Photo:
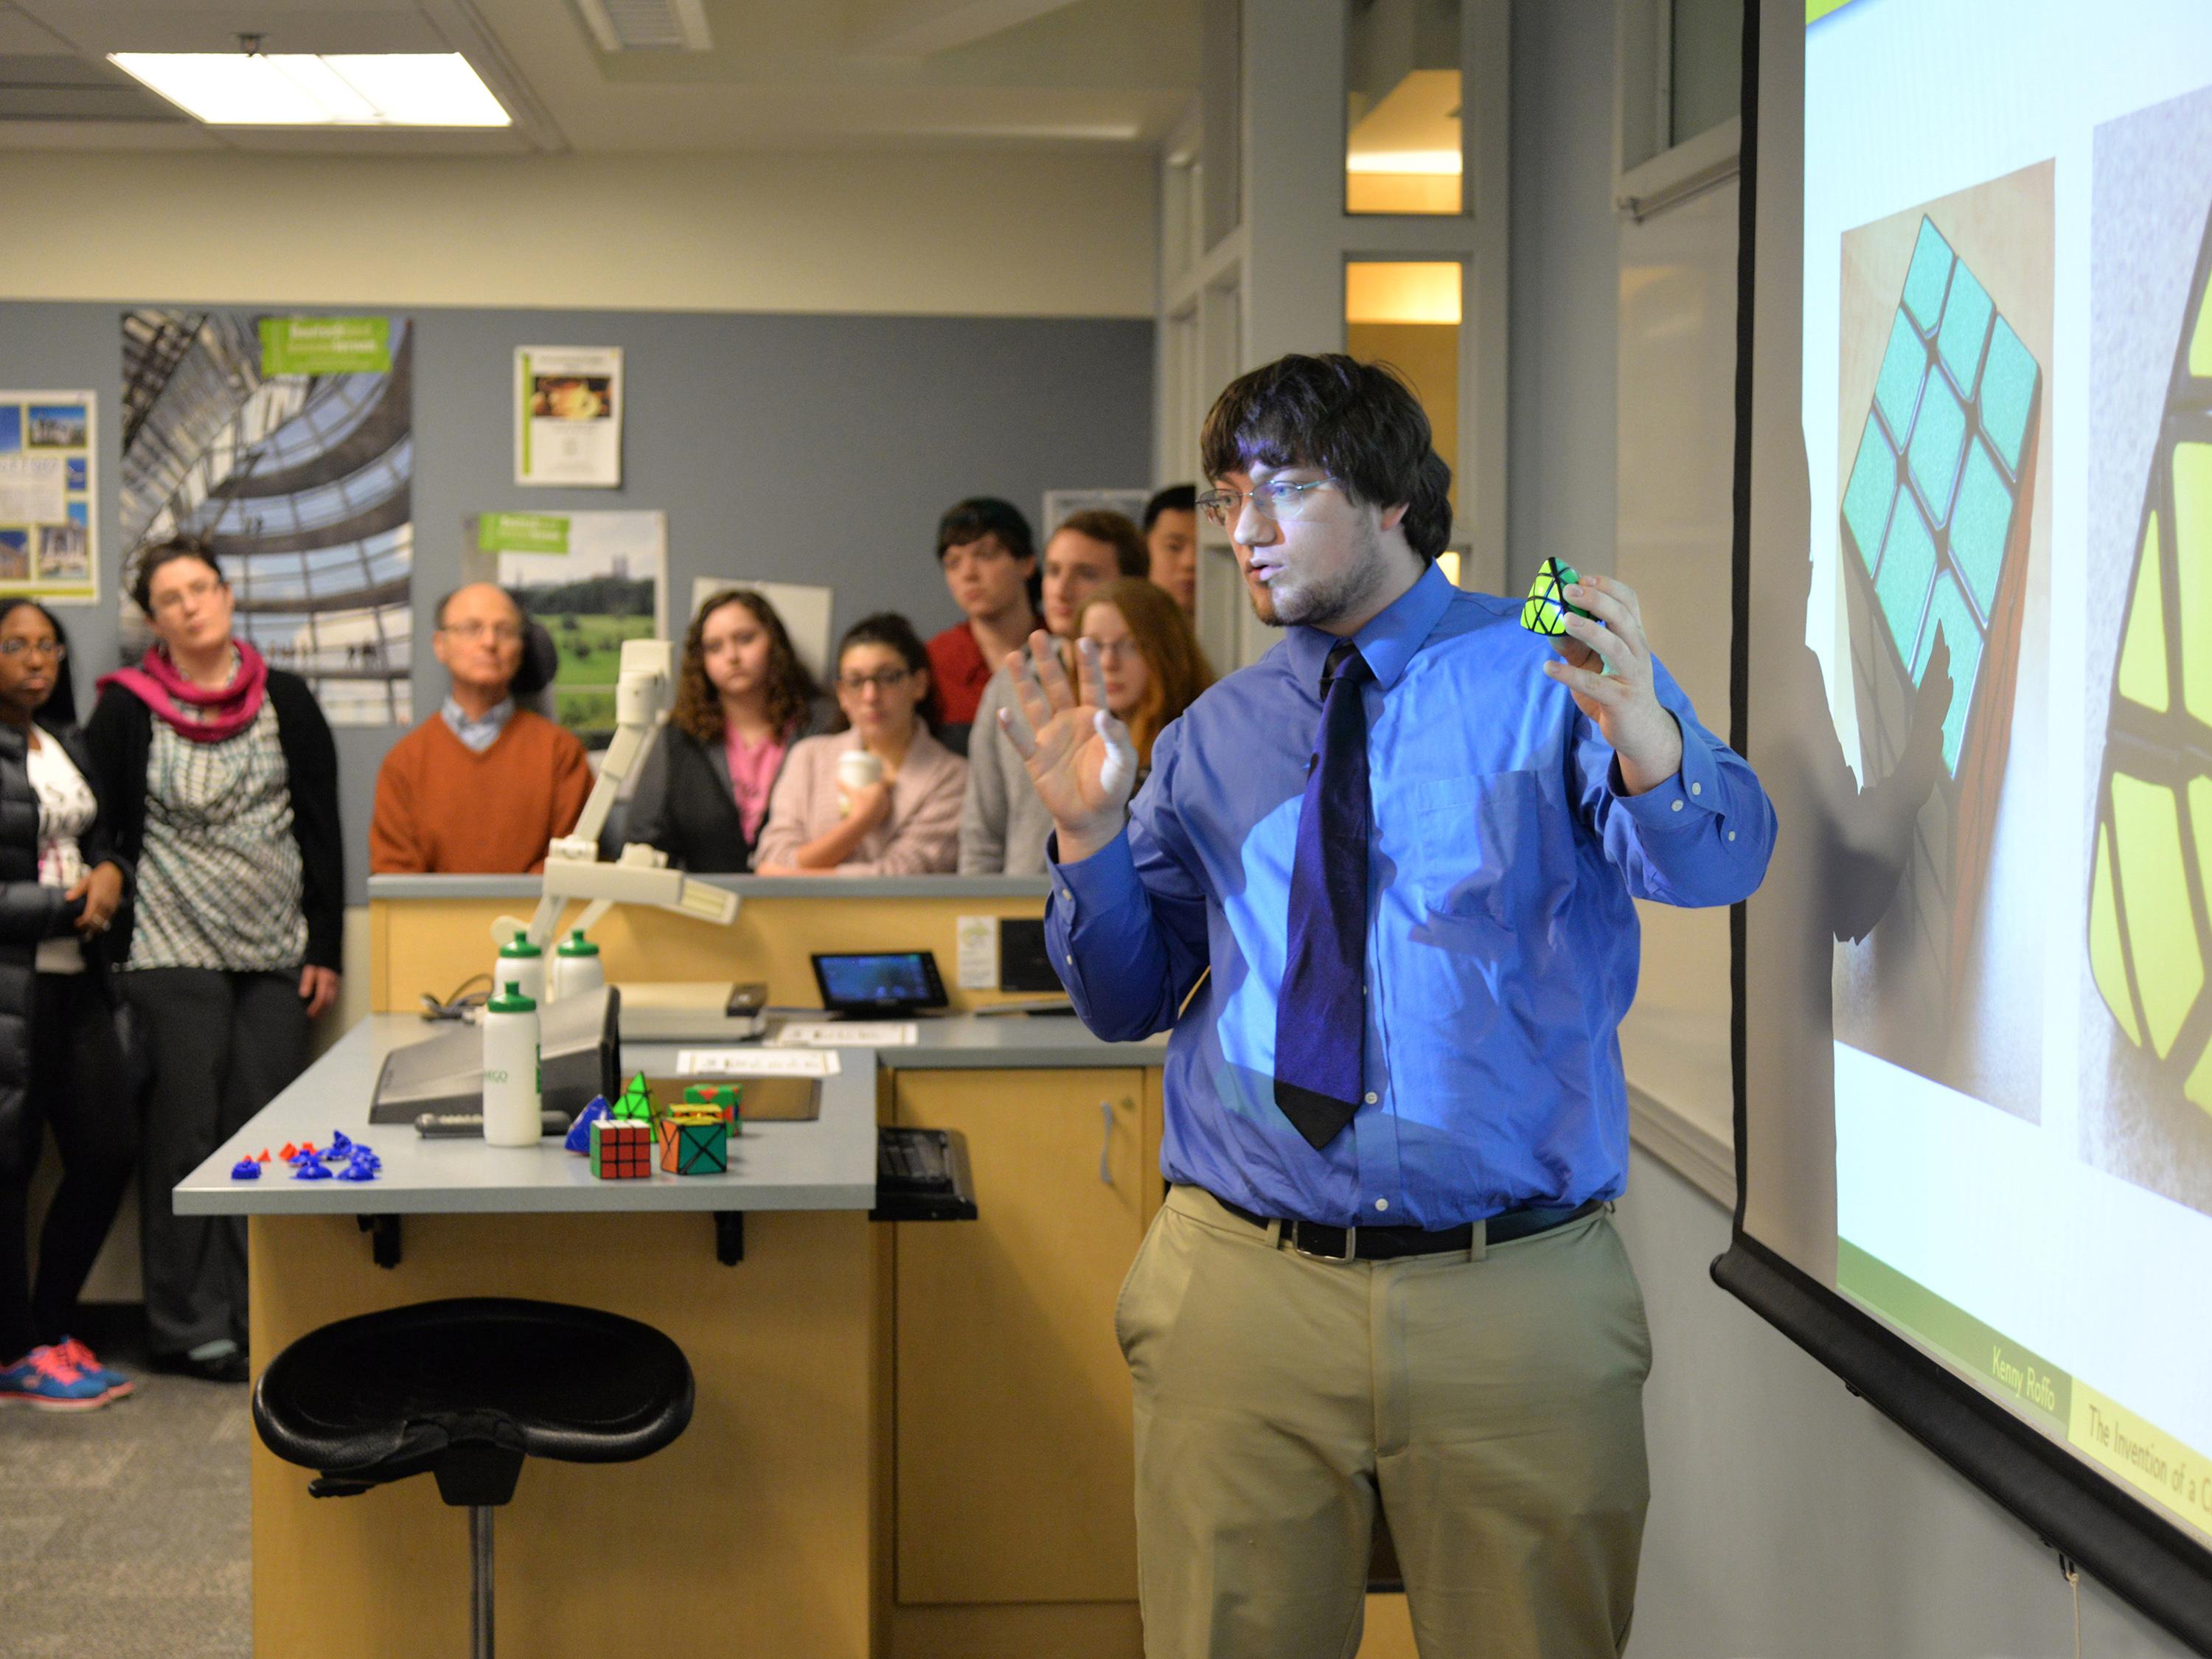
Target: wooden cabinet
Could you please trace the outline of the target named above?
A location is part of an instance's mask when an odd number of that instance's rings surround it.
[[[892,1084],[896,1121],[961,1130],[967,1138],[981,1213],[974,1224],[900,1224],[894,1242],[895,1600],[902,1606],[1133,1602],[1136,1594],[1130,1382],[1113,1333],[1112,1310],[1120,1286],[1158,1200],[1157,1073],[1130,1069],[900,1072]]]

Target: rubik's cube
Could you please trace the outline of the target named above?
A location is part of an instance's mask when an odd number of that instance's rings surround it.
[[[2212,876],[2212,619],[2203,608],[2212,585],[2212,222],[2206,226],[2183,319],[2139,520],[2136,559],[2121,628],[2106,730],[2088,904],[2089,962],[2101,996],[2129,1042],[2153,1060],[2174,1091],[2212,1113],[2212,998],[2204,994],[2212,945],[2207,908]]]
[[[731,1085],[692,1085],[685,1088],[682,1101],[685,1107],[696,1107],[719,1111],[724,1121],[731,1124],[734,1129],[740,1121],[742,1091],[740,1086]]]
[[[1984,874],[2009,739],[2027,573],[2043,382],[2041,368],[1987,289],[1929,218],[1923,216],[1839,510],[1863,777],[1870,782],[1896,770],[1908,743],[1915,701],[1940,635],[1948,645],[1953,696],[1941,730],[1942,777],[1917,826],[1911,866],[1899,888],[1899,915],[1935,965],[1947,996],[1958,993]]]
[[[673,1109],[663,1114],[658,1123],[660,1167],[665,1172],[683,1176],[726,1173],[727,1167],[728,1122],[710,1107],[693,1111]]]
[[[611,1180],[649,1178],[652,1171],[653,1127],[649,1121],[607,1118],[594,1121],[591,1126],[590,1168],[594,1177]]]
[[[1564,618],[1567,616],[1588,617],[1589,612],[1567,602],[1562,592],[1565,586],[1577,583],[1581,578],[1575,569],[1553,557],[1545,558],[1522,608],[1522,628],[1550,637],[1565,635]]]

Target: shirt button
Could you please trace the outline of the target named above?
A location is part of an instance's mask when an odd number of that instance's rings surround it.
[[[1737,837],[1737,833],[1732,830],[1726,832],[1726,839],[1732,843]]]
[[[1368,1091],[1364,1097],[1366,1103],[1370,1104],[1377,1103],[1379,1097],[1377,1093],[1373,1091]]]
[[[1064,962],[1070,966],[1073,963],[1073,957],[1072,953],[1064,954]]]
[[[1671,810],[1678,812],[1684,810],[1685,803],[1682,799],[1677,799],[1671,803]]]
[[[1702,782],[1692,781],[1689,787],[1689,792],[1693,796],[1699,796],[1702,793]]]
[[[1389,1210],[1389,1200],[1378,1198],[1375,1203],[1375,1207],[1378,1212]]]

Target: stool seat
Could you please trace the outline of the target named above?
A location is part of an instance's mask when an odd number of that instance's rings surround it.
[[[674,1341],[643,1323],[599,1310],[525,1299],[476,1297],[429,1302],[338,1321],[295,1340],[264,1370],[253,1388],[252,1414],[260,1438],[277,1457],[320,1472],[310,1489],[318,1496],[343,1496],[427,1472],[434,1474],[447,1504],[483,1507],[507,1502],[526,1455],[580,1462],[617,1462],[642,1458],[674,1440],[690,1422],[695,1395],[690,1366]]]

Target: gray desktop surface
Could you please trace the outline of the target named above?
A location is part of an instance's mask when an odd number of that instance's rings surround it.
[[[1164,1038],[1133,1045],[1102,1042],[1070,1016],[957,1017],[919,1022],[914,1046],[839,1050],[841,1070],[823,1080],[819,1118],[812,1121],[750,1123],[731,1143],[730,1172],[721,1176],[654,1176],[646,1181],[600,1181],[555,1138],[523,1149],[491,1147],[477,1139],[423,1139],[409,1127],[368,1124],[368,1101],[386,1054],[439,1030],[413,1015],[368,1016],[173,1190],[177,1213],[268,1215],[395,1213],[869,1209],[876,1198],[876,1070],[1064,1068],[1160,1065]],[[384,1165],[375,1182],[299,1181],[273,1159],[286,1142],[327,1144],[333,1128],[371,1143]],[[653,1042],[623,1044],[624,1069],[672,1075],[678,1051],[715,1044]],[[233,1181],[232,1165],[266,1147],[273,1158],[258,1180]]]

